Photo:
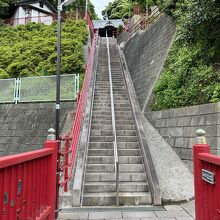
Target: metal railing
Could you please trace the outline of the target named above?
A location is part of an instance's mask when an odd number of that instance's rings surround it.
[[[0,103],[13,103],[17,104],[19,102],[39,102],[56,101],[56,75],[52,76],[46,76],[30,77],[14,79],[0,79]],[[79,89],[79,74],[69,74],[61,76],[61,101],[69,101],[76,100]]]
[[[131,38],[138,30],[145,30],[149,28],[153,23],[159,19],[162,14],[159,10],[158,7],[155,7],[151,12],[151,14],[149,15],[141,15],[140,19],[138,19],[136,23],[134,25],[129,28],[129,33]]]
[[[90,14],[87,12],[85,13],[85,17],[87,21],[87,23],[89,27],[91,34],[93,35],[95,31],[94,28],[93,22],[92,22]]]
[[[112,119],[112,126],[113,134],[114,142],[113,140],[114,151],[115,169],[116,187],[116,206],[119,206],[119,160],[118,155],[117,138],[116,131],[115,118],[114,101],[113,92],[112,83],[112,79],[111,62],[110,51],[109,44],[109,40],[108,35],[106,30],[107,51],[108,57],[108,64],[109,74],[110,92],[111,105]]]
[[[10,156],[0,157],[0,213],[1,219],[8,220],[22,219],[55,220],[55,203],[56,179],[57,149],[58,145],[57,141],[45,141],[44,149]]]

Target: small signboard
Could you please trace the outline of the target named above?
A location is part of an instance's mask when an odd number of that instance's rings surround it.
[[[215,184],[215,174],[214,173],[204,169],[202,169],[202,179],[207,182],[211,184]]]

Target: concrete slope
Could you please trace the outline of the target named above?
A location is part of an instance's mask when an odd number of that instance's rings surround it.
[[[154,165],[160,185],[162,201],[165,203],[174,202],[188,201],[194,197],[194,186],[193,175],[186,166],[181,160],[172,148],[164,139],[149,121],[145,117],[141,110],[139,105],[137,96],[135,92],[135,88],[132,82],[132,79],[127,67],[125,59],[122,50],[120,53],[125,75],[127,85],[132,104],[135,105],[138,110],[141,123],[139,126],[143,127],[144,133],[145,138],[148,144],[151,156],[153,160]]]

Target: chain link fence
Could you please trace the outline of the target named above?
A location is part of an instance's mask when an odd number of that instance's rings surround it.
[[[16,79],[14,78],[12,79],[1,79],[0,82],[0,103],[11,103],[15,102],[16,88]]]
[[[56,101],[56,75],[52,76],[29,77],[25,78],[13,79],[0,80],[0,103],[10,103],[16,102],[14,103],[23,102],[41,102]],[[76,100],[77,95],[79,91],[79,74],[70,74],[66,75],[61,75],[61,83],[60,87],[61,95],[61,101],[69,101]]]

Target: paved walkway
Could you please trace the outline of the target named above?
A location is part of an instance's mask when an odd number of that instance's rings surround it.
[[[138,207],[136,211],[135,208],[127,209],[119,208],[121,209],[112,209],[103,211],[103,209],[97,210],[99,209],[93,209],[95,210],[90,209],[86,210],[77,209],[73,212],[67,211],[60,213],[60,220],[193,220],[195,219],[194,208],[194,202],[190,202],[185,204],[179,205],[170,205],[162,207],[157,208],[159,209],[151,210],[147,211],[143,211],[139,208]]]

